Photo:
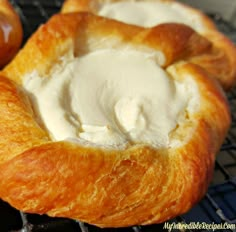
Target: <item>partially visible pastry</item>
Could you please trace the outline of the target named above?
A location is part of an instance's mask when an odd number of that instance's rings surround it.
[[[18,51],[21,45],[23,36],[22,24],[18,15],[8,0],[0,0],[0,68],[1,68],[9,62],[15,55]]]
[[[213,173],[215,156],[224,139],[230,124],[230,115],[227,101],[221,88],[215,80],[209,76],[205,70],[184,60],[193,56],[199,56],[211,49],[210,42],[187,26],[180,24],[164,24],[148,29],[126,24],[87,13],[57,14],[38,29],[15,58],[3,71],[0,78],[0,197],[21,211],[76,219],[102,227],[119,227],[162,222],[186,212],[200,200],[206,192]]]
[[[201,56],[191,58],[191,62],[195,63],[206,69],[211,74],[219,80],[223,87],[227,90],[234,86],[236,79],[236,50],[235,46],[231,41],[218,31],[212,20],[198,10],[173,0],[65,0],[61,10],[62,13],[65,13],[77,11],[88,11],[98,15],[114,19],[129,24],[150,28],[162,23],[170,22],[183,23],[191,27],[212,42],[212,48],[210,52]]]

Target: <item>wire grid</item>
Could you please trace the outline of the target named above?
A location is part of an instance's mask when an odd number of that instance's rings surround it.
[[[206,195],[202,201],[186,214],[169,221],[169,223],[197,223],[201,222],[206,223],[223,223],[236,224],[236,137],[236,88],[227,95],[229,100],[232,113],[232,125],[227,137],[217,157],[213,181]],[[62,231],[65,232],[142,232],[165,231],[163,228],[164,224],[145,226],[137,226],[133,227],[112,229],[113,228],[101,229],[78,221],[62,218],[53,218],[43,215],[26,214],[18,211],[4,202],[0,201],[0,232],[58,232]],[[37,28],[41,24],[47,21],[52,15],[60,10],[62,0],[11,0],[11,2],[19,14],[21,18],[24,28],[24,42]],[[222,19],[220,15],[216,14],[209,14],[215,21],[219,29],[223,32],[236,43],[236,29],[227,22]],[[230,229],[222,231],[231,231],[236,232],[236,230]],[[209,231],[207,230],[197,230],[200,231]],[[180,230],[171,230],[175,232]],[[185,230],[188,231],[195,231],[193,230]]]

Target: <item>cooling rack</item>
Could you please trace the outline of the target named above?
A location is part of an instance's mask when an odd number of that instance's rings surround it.
[[[176,225],[186,223],[190,225],[199,223],[203,224],[211,223],[227,225],[233,227],[222,230],[214,230],[217,231],[231,231],[236,232],[232,225],[236,225],[236,88],[227,95],[229,100],[232,113],[232,125],[225,141],[217,157],[213,181],[212,182],[206,195],[202,201],[186,214],[167,222]],[[78,221],[62,218],[53,218],[43,215],[25,214],[9,206],[7,203],[0,201],[0,231],[3,232],[87,232],[145,232],[168,231],[164,224],[145,226],[138,226],[126,228],[112,229],[113,228],[101,229]],[[26,42],[27,38],[36,30],[38,26],[48,20],[50,16],[59,11],[63,0],[11,0],[11,2],[20,15],[24,28],[24,42]],[[236,29],[230,23],[226,21],[218,14],[212,14],[208,14],[214,19],[219,29],[229,37],[236,43]],[[212,231],[207,229],[199,229],[197,231]],[[172,229],[171,231],[183,231],[183,230]],[[194,229],[188,229],[184,231],[195,231]]]

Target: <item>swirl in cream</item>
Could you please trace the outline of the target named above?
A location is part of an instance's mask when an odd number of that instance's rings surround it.
[[[75,59],[62,68],[55,71],[50,78],[39,77],[35,72],[25,77],[24,86],[31,95],[37,112],[45,126],[50,133],[53,140],[80,139],[99,145],[106,146],[112,146],[116,148],[124,147],[128,143],[144,143],[149,144],[155,147],[164,147],[171,146],[169,135],[183,118],[188,107],[191,101],[191,95],[186,84],[173,80],[156,62],[152,55],[136,51],[118,51],[110,49],[111,50],[100,50],[89,53]]]

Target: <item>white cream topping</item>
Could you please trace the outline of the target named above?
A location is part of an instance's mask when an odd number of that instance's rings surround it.
[[[24,86],[31,95],[37,112],[45,126],[50,133],[53,140],[62,140],[71,139],[84,140],[100,146],[112,146],[116,148],[122,148],[128,143],[146,143],[156,147],[165,147],[172,146],[169,134],[181,123],[189,106],[194,106],[197,102],[196,98],[193,98],[190,88],[187,83],[181,83],[174,80],[155,62],[155,55],[151,55],[136,51],[97,50],[75,59],[59,70],[55,71],[50,78],[39,77],[35,72],[25,77]]]
[[[152,27],[162,23],[174,22],[177,23],[182,23],[194,28],[198,31],[200,31],[204,28],[198,15],[192,14],[187,10],[182,7],[177,3],[173,3],[153,1],[139,1],[135,2],[129,1],[123,1],[121,2],[116,2],[103,4],[99,10],[98,14],[102,16],[110,18],[127,23],[140,26],[147,27]]]

